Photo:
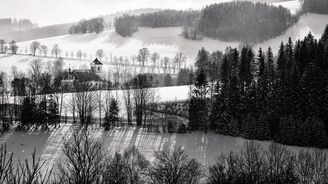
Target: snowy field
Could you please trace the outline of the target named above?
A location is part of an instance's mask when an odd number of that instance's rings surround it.
[[[142,28],[131,37],[129,38],[124,38],[116,34],[112,29],[99,34],[71,35],[67,35],[36,40],[42,44],[47,45],[50,51],[54,44],[58,44],[62,51],[62,56],[65,56],[65,52],[77,54],[75,53],[79,50],[88,54],[88,60],[84,61],[65,59],[66,64],[77,68],[82,66],[80,65],[88,65],[91,61],[90,56],[91,54],[93,59],[97,49],[104,49],[108,62],[111,57],[118,56],[130,57],[133,55],[137,55],[140,48],[146,47],[152,52],[158,52],[163,57],[165,56],[173,58],[176,53],[181,52],[187,56],[188,60],[188,65],[193,65],[199,49],[203,47],[210,51],[219,50],[224,51],[227,46],[238,47],[241,43],[233,42],[227,42],[205,38],[201,41],[187,40],[178,35],[181,33],[181,28],[177,27],[171,28],[158,28],[154,29],[148,28]],[[315,38],[320,38],[323,32],[325,27],[328,23],[328,15],[310,14],[301,17],[298,23],[290,28],[282,35],[275,38],[253,46],[256,51],[260,47],[267,49],[270,45],[274,52],[277,52],[281,42],[282,41],[286,42],[290,36],[295,41],[304,37],[310,32],[314,33]],[[16,56],[0,55],[0,70],[10,72],[11,66],[17,66],[19,70],[24,71],[28,65],[28,62],[34,58],[27,56]],[[25,48],[29,48],[31,41],[18,43],[20,53],[25,53]],[[106,58],[105,58],[103,60],[106,65]],[[50,59],[42,59],[46,61]]]
[[[290,1],[285,1],[274,3],[273,4],[273,5],[278,6],[282,6],[288,9],[290,9],[290,10],[292,14],[296,14],[297,12],[298,11],[299,11],[301,6],[301,2],[298,0],[288,0]]]
[[[175,146],[182,147],[190,156],[195,158],[206,165],[211,165],[220,154],[225,154],[231,151],[239,151],[242,147],[246,140],[241,138],[236,138],[209,133],[205,134],[202,132],[196,132],[184,134],[154,133],[145,132],[145,129],[136,127],[127,127],[123,128],[116,128],[110,131],[105,131],[96,128],[92,130],[92,135],[103,143],[105,150],[110,154],[117,152],[122,152],[126,149],[134,145],[137,147],[146,158],[152,161],[153,159],[153,152],[164,148],[172,150]],[[14,160],[20,159],[21,160],[30,157],[31,153],[36,149],[37,156],[41,158],[42,161],[46,161],[46,167],[49,167],[61,160],[63,156],[61,152],[62,148],[63,138],[69,138],[74,128],[71,124],[62,124],[61,128],[52,131],[14,132],[10,132],[0,137],[0,144],[6,144],[8,151],[14,153]],[[261,144],[265,149],[271,142],[266,141],[255,141]],[[302,148],[296,147],[287,147],[292,151],[298,151]],[[311,148],[307,148],[304,150],[312,150]]]
[[[175,86],[171,87],[165,87],[153,88],[153,92],[154,102],[166,102],[179,101],[186,100],[189,98],[190,86]],[[94,92],[89,92],[94,94],[93,96],[98,97],[95,99],[101,99],[102,107],[102,115],[104,118],[105,114],[104,110],[105,104],[105,102],[108,97],[114,98],[118,100],[120,109],[119,115],[126,118],[126,112],[124,102],[124,91],[122,90],[114,90],[108,91],[102,90],[104,91]],[[63,112],[67,112],[66,116],[72,116],[72,111],[71,102],[74,95],[74,93],[65,93],[63,96]],[[94,113],[94,116],[97,117],[99,116],[99,112],[97,109]],[[60,98],[60,94],[55,95]],[[62,117],[66,114],[62,113]]]
[[[107,56],[107,61],[112,56],[126,56],[137,55],[140,48],[146,47],[152,52],[156,52],[160,53],[162,57],[166,56],[172,58],[178,52],[184,53],[188,58],[188,64],[193,64],[198,51],[202,46],[210,51],[219,50],[224,51],[227,46],[237,47],[241,44],[237,42],[227,42],[205,38],[200,41],[187,40],[180,36],[181,28],[177,27],[171,28],[159,28],[155,29],[147,28],[142,28],[130,38],[124,38],[118,35],[112,30],[107,30],[100,34],[70,35],[65,35],[57,37],[46,38],[37,40],[43,45],[47,45],[50,51],[54,44],[58,44],[62,51],[62,57],[66,52],[75,54],[79,50],[88,54],[87,58],[94,58],[95,51],[102,48]],[[96,128],[92,130],[92,135],[102,141],[106,150],[111,154],[117,151],[120,152],[133,145],[137,146],[140,150],[148,159],[152,160],[154,151],[166,148],[172,149],[176,146],[182,146],[190,156],[196,158],[204,164],[212,164],[216,157],[223,153],[240,150],[246,140],[241,138],[236,138],[209,133],[196,132],[184,134],[152,133],[146,132],[143,128],[133,127],[126,127],[124,128],[119,128],[106,132],[101,129]],[[48,131],[40,131],[36,130],[32,131],[24,132],[13,131],[7,132],[0,137],[0,145],[6,144],[8,151],[14,153],[14,159],[21,159],[30,158],[31,153],[36,149],[37,156],[41,157],[41,161],[46,161],[46,167],[49,167],[61,160],[63,156],[61,151],[62,149],[64,138],[69,138],[75,128],[72,124],[62,124],[60,128]],[[283,35],[260,44],[254,45],[254,49],[272,47],[276,53],[282,40],[285,43],[290,36],[294,41],[302,38],[310,32],[314,34],[315,38],[319,38],[323,32],[325,27],[328,22],[328,15],[310,14],[301,17],[300,21],[286,31]],[[17,66],[18,70],[23,72],[27,72],[29,62],[35,58],[22,55],[0,55],[0,70],[10,73],[12,66]],[[155,89],[157,101],[165,101],[184,100],[188,98],[189,94],[189,86],[181,86],[179,87],[168,87]],[[92,59],[80,61],[73,59],[65,59],[65,67],[79,68],[84,65],[88,66]],[[281,5],[291,9],[291,13],[295,13],[299,7],[298,1],[288,1],[280,3],[274,3],[274,5]],[[64,95],[64,111],[70,116],[70,99],[73,95],[68,93]],[[122,91],[119,90],[110,92],[120,100],[121,115],[124,114],[124,110],[122,96]],[[19,49],[19,53],[25,53],[25,48],[29,48],[31,41],[18,43]],[[108,62],[104,61],[104,69],[108,71],[111,67]],[[256,141],[266,147],[271,142],[265,141]],[[297,152],[302,148],[296,147],[287,147],[291,150]],[[44,63],[53,59],[43,58]],[[106,95],[107,91],[101,91],[102,96]],[[311,148],[306,148],[306,150],[311,150]]]

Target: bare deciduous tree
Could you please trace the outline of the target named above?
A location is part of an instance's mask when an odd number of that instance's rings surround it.
[[[133,146],[133,147],[127,150],[126,149],[123,156],[124,158],[124,164],[126,168],[125,174],[127,179],[127,184],[142,184],[146,183],[145,177],[144,175],[148,168],[149,164],[148,160],[141,154],[137,148]]]
[[[144,67],[146,63],[148,62],[148,57],[149,59],[150,54],[149,50],[147,48],[143,48],[139,50],[139,53],[137,57],[138,62],[142,64],[142,68],[143,66]],[[144,68],[142,70],[143,73]]]
[[[87,126],[90,124],[93,113],[97,110],[98,105],[97,100],[97,96],[95,92],[91,91],[92,87],[90,84],[86,83],[74,82],[74,87],[76,91],[76,93],[74,93],[73,100],[76,104],[76,108],[80,121],[81,125]]]
[[[160,55],[158,53],[154,52],[151,56],[151,60],[153,65],[152,66],[152,73],[154,73],[154,71],[157,65],[159,58],[160,60]]]
[[[32,160],[27,159],[23,161],[18,160],[18,162],[16,166],[14,166],[13,159],[13,153],[9,154],[7,153],[9,153],[6,148],[7,147],[1,145],[0,150],[0,170],[1,168],[0,177],[0,183],[7,184],[7,183],[16,184],[49,184],[52,178],[52,168],[50,169],[45,169],[44,167],[45,161],[43,162],[38,158],[36,156],[35,150],[32,154]]]
[[[162,65],[164,69],[164,74],[166,74],[167,73],[170,66],[170,59],[168,57],[164,57],[162,61]]]
[[[41,44],[39,43],[41,42],[33,41],[30,45],[30,52],[31,52],[33,56],[35,56],[38,49],[40,49]]]
[[[137,125],[142,125],[143,121],[145,124],[146,120],[146,116],[147,110],[146,108],[149,103],[154,99],[155,94],[155,90],[152,88],[154,83],[153,82],[153,78],[146,75],[139,74],[132,80],[130,86],[131,84],[133,89],[132,91],[134,103],[135,113]]]
[[[125,83],[122,85],[123,95],[124,103],[126,110],[127,120],[129,125],[133,124],[132,123],[132,112],[133,108],[132,103],[133,105],[132,100],[133,100],[132,97],[132,87],[129,83]]]
[[[181,65],[185,63],[186,61],[186,57],[183,53],[179,52],[181,53],[177,53],[174,58],[174,63],[177,65],[178,69],[181,69]]]
[[[48,49],[47,46],[43,45],[42,44],[40,48],[42,49],[40,49],[42,53],[44,56],[45,57],[46,57],[48,53]]]
[[[52,55],[55,55],[56,58],[61,55],[61,50],[58,45],[59,44],[55,44],[52,49],[51,52]]]
[[[41,83],[40,85],[42,73],[44,69],[44,65],[41,59],[33,59],[29,64],[30,68],[29,69],[29,74],[31,78],[32,95],[33,93],[34,95],[39,88],[40,91]]]
[[[53,63],[52,69],[52,73],[55,77],[61,74],[62,72],[63,74],[64,68],[63,70],[64,64],[63,58],[60,58],[56,59]]]
[[[18,49],[18,46],[16,45],[16,41],[12,40],[13,41],[9,42],[9,50],[13,51],[12,52],[12,54],[16,54]]]
[[[97,58],[101,61],[104,56],[105,58],[105,53],[103,49],[98,49],[100,50],[97,50],[95,55],[96,55]]]
[[[196,184],[200,183],[201,178],[204,176],[203,171],[201,164],[194,159],[190,159],[188,155],[180,148],[175,148],[172,153],[167,149],[160,151],[155,152],[155,161],[152,166],[149,170],[148,175],[150,179],[149,183],[154,184],[159,184],[157,183],[166,184]]]
[[[80,61],[82,57],[82,51],[80,50],[78,50],[76,54],[77,57]]]
[[[0,53],[3,54],[5,53],[5,48],[6,44],[5,40],[1,39],[0,42]]]
[[[63,151],[65,158],[58,166],[59,173],[58,174],[58,180],[60,180],[55,183],[65,183],[74,184],[72,183],[96,184],[101,183],[101,175],[103,168],[103,163],[104,155],[102,145],[98,140],[93,139],[91,134],[87,130],[82,130],[73,133],[72,137],[70,139],[65,141]]]

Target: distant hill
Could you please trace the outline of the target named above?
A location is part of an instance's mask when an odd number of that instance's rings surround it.
[[[282,34],[291,26],[297,22],[298,17],[291,14],[290,10],[280,6],[278,7],[271,4],[263,3],[256,3],[248,1],[234,1],[228,2],[208,5],[201,10],[163,10],[153,13],[147,13],[137,16],[127,16],[125,15],[116,20],[114,25],[117,33],[124,37],[131,36],[134,32],[138,31],[138,27],[149,27],[153,28],[166,27],[178,27],[183,26],[182,35],[186,38],[197,40],[205,36],[227,41],[240,41],[244,43],[258,43],[273,38]]]
[[[68,34],[68,31],[71,26],[75,24],[75,22],[71,23],[69,23],[53,25],[43,27],[39,27],[35,26],[33,28],[29,29],[20,30],[6,29],[1,29],[0,32],[0,39],[5,39],[8,43],[10,40],[14,40],[18,42],[39,39],[43,38],[59,36]],[[103,17],[106,23],[113,23],[115,17],[121,16],[124,14],[135,15],[139,15],[145,13],[149,13],[158,11],[161,9],[135,9],[137,10],[132,10],[105,15],[102,15],[98,17]],[[12,19],[8,18],[10,19],[6,19],[7,22]]]
[[[24,31],[13,31],[9,30],[9,31],[4,30],[1,32],[0,33],[0,38],[6,40],[8,43],[10,40],[14,40],[18,42],[36,39],[51,37],[63,35],[67,34],[67,32],[68,28],[73,24],[69,23],[67,24],[62,24],[54,25],[43,27],[39,27],[31,29]]]

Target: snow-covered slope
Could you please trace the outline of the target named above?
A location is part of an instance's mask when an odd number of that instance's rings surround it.
[[[303,15],[297,23],[290,28],[282,35],[273,39],[266,41],[263,43],[256,45],[255,47],[257,50],[260,46],[265,49],[269,47],[273,48],[274,52],[277,52],[280,45],[282,41],[286,43],[287,42],[289,37],[291,37],[293,41],[295,41],[299,39],[303,39],[307,34],[311,32],[314,36],[318,40],[322,35],[326,26],[327,24],[328,26],[328,15],[318,14],[306,14],[308,15]]]
[[[300,8],[301,2],[298,0],[291,0],[289,1],[284,1],[273,3],[272,4],[276,6],[282,6],[286,8],[290,9],[291,13],[295,14]]]
[[[50,51],[54,44],[58,44],[62,51],[62,56],[66,56],[66,51],[70,55],[72,51],[76,55],[77,50],[81,50],[87,54],[87,60],[81,61],[69,59],[64,59],[67,65],[75,66],[77,68],[82,65],[87,65],[95,55],[96,50],[100,49],[104,49],[107,58],[104,58],[105,63],[115,56],[123,56],[130,57],[138,54],[139,49],[146,47],[152,52],[158,52],[162,57],[166,56],[172,58],[178,52],[184,53],[188,58],[188,63],[192,65],[197,55],[198,50],[202,47],[210,51],[219,50],[224,51],[227,46],[237,47],[241,44],[237,42],[227,42],[205,38],[200,41],[187,40],[178,35],[181,33],[181,28],[177,27],[173,27],[169,28],[158,28],[154,29],[148,28],[142,28],[131,37],[129,38],[124,38],[118,35],[111,29],[99,34],[67,35],[36,40],[42,44],[47,45]],[[320,38],[323,32],[325,27],[328,23],[328,15],[313,14],[309,14],[301,17],[298,23],[297,23],[290,28],[282,35],[254,46],[255,51],[261,46],[264,50],[270,46],[276,53],[282,41],[286,42],[290,36],[295,42],[295,40],[304,38],[309,32],[312,32],[316,38]],[[0,69],[9,72],[12,65],[17,66],[19,70],[26,72],[26,68],[29,61],[33,59],[31,56],[16,56],[0,55]],[[30,44],[33,41],[27,41],[18,43],[19,49],[19,53],[25,53],[25,48],[28,49]],[[46,61],[49,59],[44,59],[42,60]]]

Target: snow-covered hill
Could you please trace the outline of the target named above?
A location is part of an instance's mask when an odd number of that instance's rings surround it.
[[[104,49],[108,61],[115,56],[123,56],[130,57],[133,55],[137,55],[140,48],[147,47],[152,52],[156,52],[160,53],[162,57],[166,56],[172,58],[178,52],[184,53],[188,58],[189,64],[193,64],[198,51],[202,47],[203,47],[210,51],[219,50],[224,51],[227,46],[237,47],[241,44],[237,42],[227,42],[205,38],[200,41],[187,40],[178,35],[181,33],[181,28],[177,27],[170,28],[158,28],[154,29],[148,28],[142,28],[131,37],[129,38],[124,38],[118,35],[111,29],[99,34],[67,35],[36,40],[42,44],[47,45],[50,51],[54,44],[58,44],[62,51],[62,56],[66,56],[66,51],[70,55],[72,51],[75,56],[78,49],[88,54],[87,58],[89,59],[94,57],[96,50],[100,49]],[[297,23],[287,30],[286,33],[278,37],[254,46],[257,50],[260,46],[264,49],[271,46],[274,52],[277,52],[279,45],[282,41],[286,42],[290,36],[294,41],[302,38],[310,32],[312,32],[316,38],[319,38],[322,34],[326,25],[328,24],[328,15],[309,14],[301,17],[298,23]],[[11,65],[15,65],[19,68],[24,67],[30,59],[25,56],[0,56],[0,70],[10,71]],[[25,53],[25,48],[28,49],[30,44],[33,41],[27,41],[18,43],[19,48],[19,53]],[[67,60],[67,64],[80,65],[79,61],[73,60]]]

